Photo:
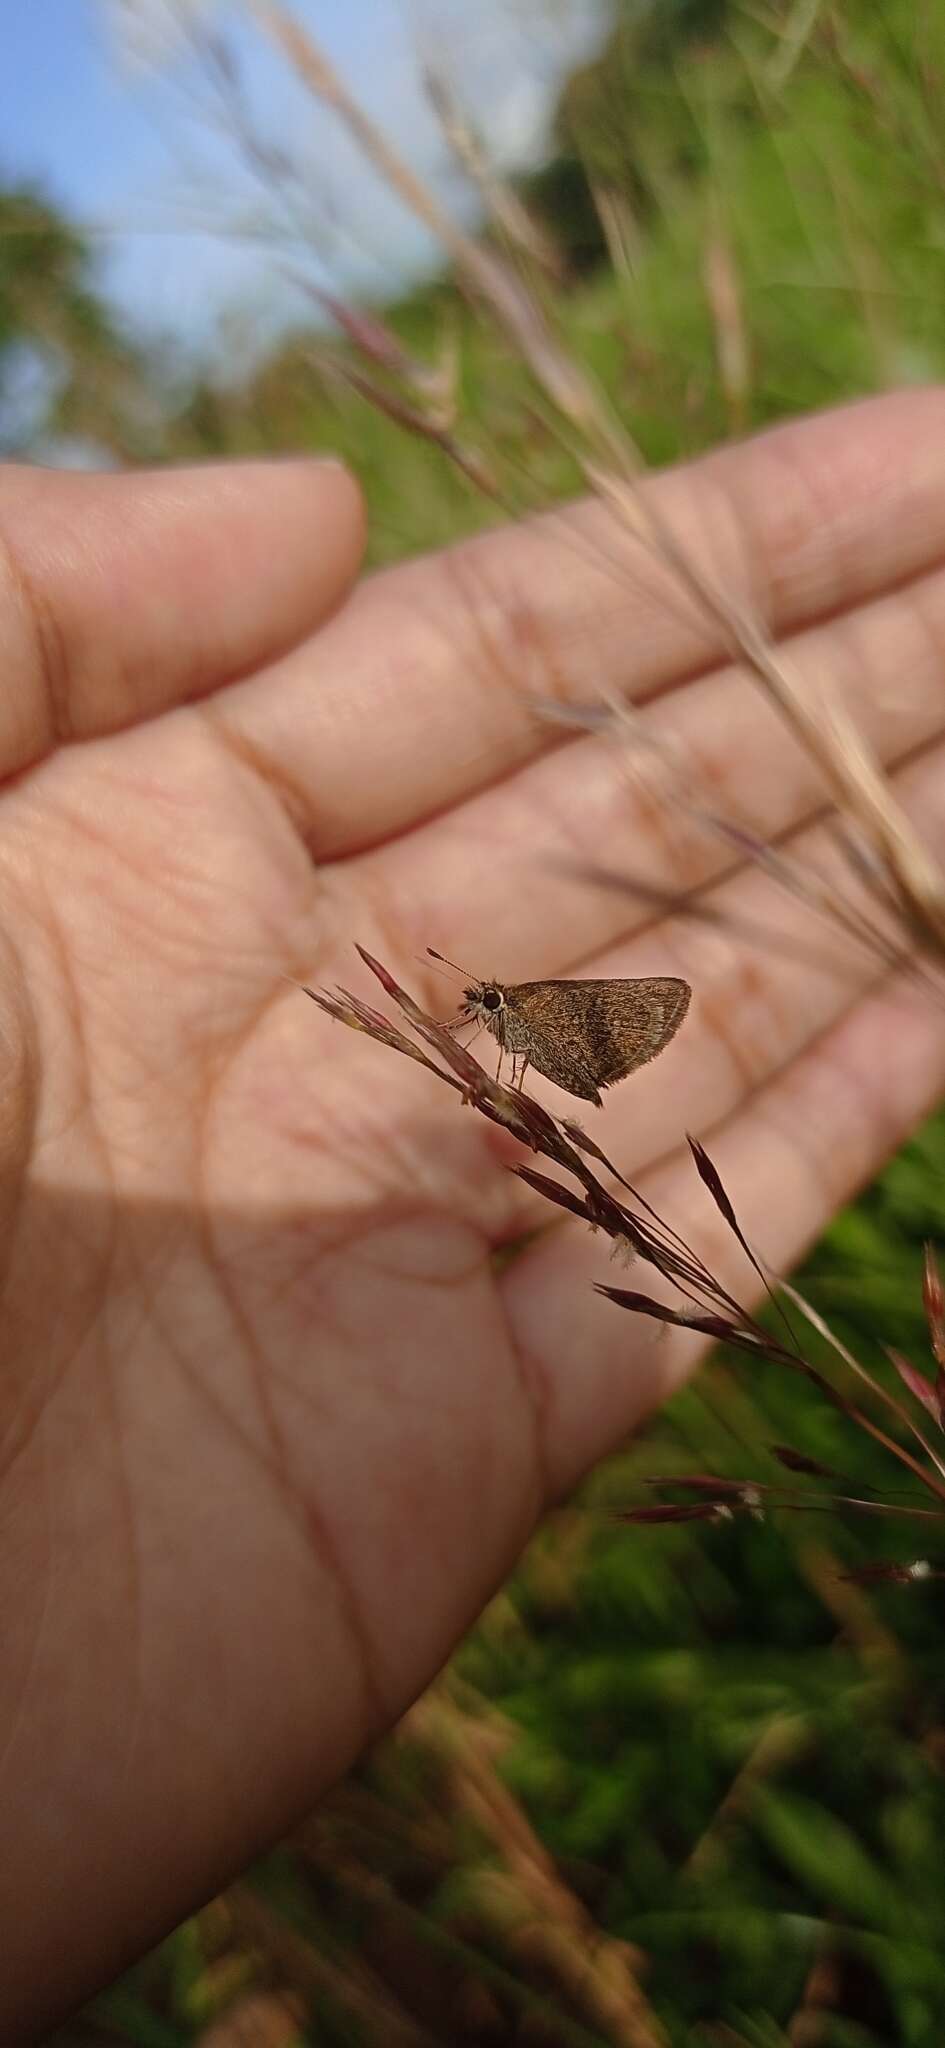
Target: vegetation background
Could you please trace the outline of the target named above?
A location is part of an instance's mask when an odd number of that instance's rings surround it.
[[[685,1469],[776,1476],[768,1445],[786,1442],[850,1475],[854,1492],[890,1481],[884,1458],[796,1377],[720,1357],[532,1543],[518,1573],[405,1724],[286,1846],[190,1922],[54,2039],[57,2048],[130,2041],[146,2048],[445,2043],[728,2048],[935,2048],[945,2039],[945,1650],[937,1582],[902,1590],[850,1585],[841,1570],[911,1550],[908,1532],[819,1515],[631,1529],[587,1510],[638,1498],[645,1475]],[[945,9],[929,0],[658,0],[619,7],[605,54],[568,82],[559,111],[557,156],[522,192],[562,247],[568,276],[555,310],[569,341],[602,379],[650,461],[667,462],[789,414],[945,370]],[[326,445],[347,453],[367,486],[375,563],[442,542],[494,516],[430,445],[408,437],[316,367],[324,330],[292,336],[239,388],[149,355],[123,335],[97,295],[91,251],[37,191],[0,195],[0,429],[7,452],[46,460],[79,443],[119,463]],[[923,1362],[922,1242],[945,1237],[945,1122],[937,1118],[833,1226],[800,1278],[808,1298],[882,1375],[886,1343]],[[464,414],[503,448],[523,504],[564,497],[577,483],[565,453],[524,398],[524,376],[504,344],[477,328],[446,275],[384,314],[419,357],[455,350]]]

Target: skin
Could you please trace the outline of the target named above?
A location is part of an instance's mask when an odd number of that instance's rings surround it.
[[[0,711],[0,1259],[0,1611],[5,1619],[0,1694],[0,2037],[26,2041],[109,1978],[299,1817],[431,1678],[514,1561],[535,1522],[693,1366],[696,1348],[676,1332],[663,1342],[591,1291],[612,1273],[603,1242],[566,1220],[496,1274],[491,1251],[549,1216],[504,1167],[516,1148],[408,1061],[325,1020],[283,977],[345,983],[384,1006],[352,948],[356,937],[444,1017],[458,999],[419,957],[431,942],[487,976],[685,974],[696,996],[674,1044],[585,1118],[599,1140],[722,1274],[750,1292],[743,1264],[684,1155],[686,1127],[704,1136],[747,1228],[773,1263],[787,1267],[938,1098],[945,1074],[941,1010],[654,798],[613,747],[534,715],[534,700],[632,697],[646,732],[698,762],[720,811],[774,827],[829,867],[814,770],[642,557],[617,576],[594,564],[595,511],[459,548],[365,581],[341,610],[363,545],[359,495],[339,466],[304,461],[97,478],[12,469],[0,474],[4,672]],[[933,851],[945,852],[945,395],[932,391],[895,396],[786,428],[653,483],[665,509],[733,590],[763,605],[802,671],[847,693]],[[651,893],[699,885],[721,923],[663,916]],[[579,868],[602,859],[651,891],[590,888]],[[562,1111],[576,1106],[530,1074],[538,1096]],[[770,944],[741,935],[740,919],[767,927]]]

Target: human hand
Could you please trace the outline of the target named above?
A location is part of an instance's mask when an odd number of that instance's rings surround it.
[[[455,997],[418,957],[430,943],[485,975],[684,974],[696,990],[690,1018],[660,1061],[609,1094],[594,1133],[717,1271],[730,1272],[733,1249],[690,1169],[682,1134],[702,1132],[751,1235],[783,1267],[935,1101],[945,1076],[945,1045],[936,1008],[730,858],[635,790],[615,749],[535,720],[529,700],[626,691],[651,729],[691,751],[725,811],[816,846],[817,778],[773,715],[676,604],[589,561],[598,512],[489,538],[371,579],[325,624],[357,568],[361,519],[353,486],[333,465],[268,464],[97,479],[10,469],[0,479],[0,532],[9,551],[0,714],[2,1349],[0,1803],[3,1821],[1,2033],[21,2041],[94,1989],[296,1820],[433,1675],[514,1560],[538,1516],[674,1384],[696,1353],[680,1332],[661,1344],[591,1290],[610,1271],[598,1240],[565,1223],[496,1272],[492,1250],[553,1219],[504,1167],[516,1148],[415,1067],[328,1023],[283,977],[345,983],[378,1000],[352,948],[358,939],[443,1015]],[[943,851],[945,559],[942,393],[894,397],[780,430],[652,485],[728,586],[759,601],[801,668],[844,689],[934,849]],[[590,861],[670,892],[702,885],[725,917],[718,928],[665,917],[579,877]],[[759,950],[737,936],[739,920],[774,919],[784,941]],[[549,1107],[578,1107],[530,1075]]]

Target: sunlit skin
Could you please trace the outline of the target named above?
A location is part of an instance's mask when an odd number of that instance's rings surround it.
[[[0,1607],[4,1625],[0,1689],[0,2039],[26,2041],[109,1977],[295,1822],[430,1679],[513,1563],[535,1522],[694,1364],[696,1347],[681,1331],[660,1342],[592,1290],[608,1273],[606,1246],[568,1219],[503,1263],[492,1252],[549,1219],[536,1196],[504,1169],[516,1147],[415,1065],[324,1018],[286,977],[378,994],[353,950],[359,939],[438,1015],[449,1007],[423,948],[431,942],[502,977],[681,975],[696,991],[685,1026],[655,1061],[588,1112],[607,1150],[725,1278],[750,1285],[684,1150],[686,1129],[702,1134],[753,1238],[775,1264],[789,1264],[940,1095],[945,1071],[941,1010],[680,817],[671,820],[609,745],[533,716],[529,700],[626,692],[664,744],[698,763],[719,808],[835,865],[816,776],[774,716],[645,562],[619,577],[589,560],[598,513],[572,548],[560,525],[499,535],[354,584],[364,529],[357,489],[338,467],[298,461],[103,478],[11,468],[0,474],[2,681],[0,685],[0,1249]],[[915,391],[791,426],[658,481],[663,510],[737,596],[763,606],[801,672],[844,691],[935,852],[945,840],[945,396]],[[659,891],[705,887],[714,918],[702,923],[658,914]],[[650,891],[590,890],[578,872],[603,854]],[[530,1071],[527,1086],[560,1110],[563,1098]]]

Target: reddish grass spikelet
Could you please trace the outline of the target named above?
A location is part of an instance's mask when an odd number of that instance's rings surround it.
[[[841,1507],[850,1508],[863,1515],[903,1515],[908,1519],[941,1521],[939,1510],[910,1503],[891,1502],[863,1497],[853,1493],[821,1490],[793,1491],[773,1483],[709,1474],[674,1474],[661,1477],[650,1477],[646,1484],[670,1492],[692,1493],[713,1498],[719,1504],[725,1503],[733,1512],[744,1511],[756,1515],[768,1508],[796,1512],[824,1511]]]
[[[930,1381],[924,1373],[895,1348],[886,1346],[886,1352],[904,1384],[916,1400],[924,1407],[940,1430],[943,1426],[943,1415],[941,1397],[937,1384]]]
[[[905,1587],[929,1580],[945,1578],[945,1571],[933,1567],[927,1559],[917,1559],[907,1563],[878,1562],[850,1570],[839,1575],[847,1582],[864,1586],[886,1583]]]
[[[412,382],[421,382],[428,373],[406,349],[391,327],[374,312],[352,304],[304,277],[297,276],[296,280],[302,289],[326,311],[356,351],[368,361],[391,374],[407,378]]]
[[[742,1479],[706,1474],[686,1474],[663,1477],[650,1477],[647,1483],[652,1487],[672,1487],[686,1493],[712,1494],[721,1497],[741,1497],[749,1490],[754,1496],[759,1491],[754,1481],[748,1482]]]
[[[495,499],[501,495],[494,473],[480,452],[455,437],[444,423],[441,409],[435,411],[426,401],[422,404],[402,390],[385,387],[365,375],[348,361],[322,350],[313,352],[313,360],[320,369],[349,387],[375,409],[409,432],[436,445],[455,467],[485,496]]]
[[[933,1354],[939,1364],[945,1364],[945,1295],[934,1249],[929,1242],[924,1246],[923,1301],[929,1325]]]
[[[935,1386],[940,1421],[945,1427],[945,1295],[935,1253],[931,1244],[926,1243],[924,1250],[923,1283],[923,1301],[929,1328],[931,1348],[937,1367]]]
[[[930,1345],[937,1369],[934,1382],[898,1350],[886,1346],[887,1354],[903,1382],[913,1396],[925,1409],[940,1430],[945,1430],[945,1295],[933,1247],[927,1243],[924,1249],[922,1292],[923,1304],[929,1329]]]
[[[614,1511],[612,1519],[623,1522],[645,1525],[658,1525],[698,1521],[713,1522],[731,1518],[731,1506],[718,1500],[694,1503],[660,1503]]]
[[[740,1327],[727,1316],[696,1309],[676,1310],[643,1292],[595,1283],[595,1291],[622,1307],[672,1326],[706,1335],[715,1341],[728,1343],[736,1348],[752,1351],[765,1356],[769,1350],[763,1332]]]
[[[789,1471],[808,1476],[838,1479],[841,1475],[833,1468],[784,1444],[772,1444],[768,1447],[772,1456]]]
[[[781,1335],[775,1335],[753,1316],[572,1118],[557,1119],[520,1087],[511,1087],[492,1077],[456,1039],[450,1024],[427,1014],[380,961],[358,945],[359,956],[400,1011],[413,1037],[351,992],[304,990],[324,1013],[418,1062],[487,1120],[508,1128],[524,1145],[559,1169],[566,1179],[523,1163],[509,1169],[539,1196],[642,1261],[675,1290],[679,1306],[642,1291],[597,1283],[596,1291],[623,1309],[782,1365],[808,1379],[839,1413],[877,1442],[934,1501],[920,1506],[921,1497],[885,1500],[835,1489],[845,1484],[840,1472],[784,1445],[771,1445],[771,1456],[788,1471],[806,1478],[833,1481],[833,1488],[788,1489],[763,1481],[706,1474],[676,1475],[649,1482],[670,1494],[689,1493],[689,1500],[668,1499],[616,1511],[619,1520],[652,1524],[714,1520],[740,1513],[756,1517],[770,1510],[811,1513],[850,1510],[858,1514],[945,1523],[945,1463],[905,1405],[845,1348],[796,1289],[784,1286],[790,1300],[832,1345],[846,1367],[900,1434],[892,1434],[805,1355],[783,1313]],[[688,1140],[698,1175],[768,1295],[773,1299],[765,1270],[747,1242],[717,1167],[699,1141]],[[943,1410],[938,1387],[898,1353],[889,1354],[906,1388],[942,1430]],[[945,1347],[945,1316],[937,1267],[927,1258],[925,1294],[933,1345]],[[876,1581],[907,1585],[945,1572],[926,1562],[865,1567]]]

